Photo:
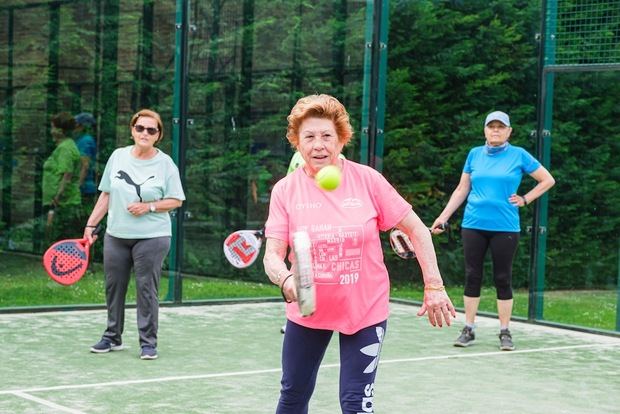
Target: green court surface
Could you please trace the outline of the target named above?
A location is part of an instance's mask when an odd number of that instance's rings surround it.
[[[126,311],[125,350],[106,354],[91,354],[88,348],[100,338],[105,322],[105,311],[80,311],[0,315],[0,413],[258,413],[274,413],[279,392],[281,336],[279,330],[284,320],[282,304],[276,303],[241,304],[162,308],[160,314],[159,359],[152,361],[139,360],[134,309]],[[439,329],[431,327],[425,318],[416,317],[417,307],[393,303],[375,386],[375,412],[384,414],[442,413],[620,413],[620,339],[515,322],[512,329],[517,350],[510,352],[498,351],[498,323],[496,319],[478,318],[477,343],[466,349],[452,347],[465,319],[461,313],[452,327]],[[335,414],[340,412],[338,401],[338,339],[335,335],[324,360],[310,408],[311,413]]]

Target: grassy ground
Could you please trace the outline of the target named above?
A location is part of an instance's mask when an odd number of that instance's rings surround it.
[[[0,252],[0,308],[9,307],[64,305],[101,304],[105,302],[105,293],[102,265],[97,263],[92,264],[89,270],[78,283],[70,286],[63,286],[50,279],[43,268],[38,257]],[[252,283],[235,280],[197,277],[186,277],[183,283],[183,300],[222,299],[260,297],[272,297],[281,295],[278,288],[270,284]],[[168,292],[168,278],[162,278],[160,289],[160,298],[164,301]],[[133,277],[127,293],[128,302],[135,302],[135,285]]]
[[[618,292],[610,290],[562,290],[545,292],[544,297],[544,317],[547,321],[607,330],[615,330],[615,321]],[[528,290],[515,290],[514,295],[514,302],[513,315],[527,318],[528,308]],[[481,294],[480,311],[496,313],[496,296],[494,287],[484,287]],[[412,286],[400,286],[392,288],[392,297],[415,300],[422,300],[422,289]],[[448,287],[447,291],[454,304],[458,308],[463,308],[463,287]]]
[[[91,270],[77,283],[71,286],[61,286],[48,278],[37,257],[0,252],[0,308],[34,306],[100,304],[105,302],[102,268],[100,264],[93,264]],[[615,330],[617,292],[610,290],[551,291],[544,294],[544,320],[599,329]],[[268,283],[252,283],[235,280],[194,277],[186,277],[183,282],[183,300],[227,299],[234,298],[278,297],[280,294],[278,288]],[[416,285],[393,286],[391,297],[421,301],[423,294],[421,287]],[[495,288],[484,288],[481,297],[480,311],[496,313]],[[527,317],[528,292],[524,290],[515,291],[514,316]],[[462,287],[448,287],[448,292],[456,307],[463,308]],[[168,291],[167,281],[164,277],[160,291],[161,300],[165,299]],[[128,292],[128,302],[135,302],[135,288],[132,280]]]

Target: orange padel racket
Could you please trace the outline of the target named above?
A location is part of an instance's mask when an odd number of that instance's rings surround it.
[[[65,239],[55,243],[47,249],[43,256],[43,265],[46,271],[51,278],[58,283],[64,285],[70,285],[75,283],[83,276],[87,269],[89,261],[89,257],[90,245],[86,239]],[[98,225],[95,229],[92,234],[96,235],[102,230],[101,225]]]

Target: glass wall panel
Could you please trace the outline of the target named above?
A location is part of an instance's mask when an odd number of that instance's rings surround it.
[[[108,158],[114,149],[131,143],[128,123],[133,113],[146,106],[161,113],[167,131],[171,130],[171,108],[174,73],[174,31],[175,1],[113,0],[84,0],[44,2],[8,0],[0,4],[0,114],[2,201],[0,205],[0,241],[5,268],[18,267],[21,262],[10,252],[40,255],[50,245],[45,236],[48,207],[42,199],[43,164],[55,148],[50,129],[50,120],[55,114],[65,111],[73,115],[84,111],[92,113],[98,122],[92,131],[98,150],[96,166],[97,178],[102,172]],[[33,269],[24,269],[22,279],[34,275],[33,285],[42,292],[50,292],[41,304],[28,301],[28,305],[68,304],[85,303],[77,291],[78,287],[64,288],[40,277]],[[100,292],[96,303],[104,302],[101,274],[98,270],[96,280],[88,275],[79,283],[80,288]],[[172,141],[169,134],[162,144],[163,151],[170,153]],[[82,212],[84,223],[92,208],[91,204],[83,204]],[[67,237],[81,236],[82,228],[70,228]],[[101,241],[94,248],[95,261],[101,260]],[[6,298],[3,303],[10,306],[12,298]]]
[[[227,234],[240,229],[261,229],[266,220],[271,186],[286,174],[292,151],[286,137],[286,117],[297,98],[314,93],[328,93],[338,97],[350,112],[355,133],[358,137],[361,115],[366,1],[319,1],[310,3],[301,1],[248,0],[235,2],[204,1],[192,3],[190,21],[197,29],[191,33],[189,49],[189,116],[191,123],[188,136],[186,186],[189,194],[185,219],[184,273],[217,277],[266,281],[260,259],[248,270],[235,270],[222,255],[222,244]],[[359,160],[355,144],[345,150],[347,157]],[[191,290],[184,288],[184,298],[199,299]]]
[[[555,73],[551,165],[558,184],[550,193],[548,234],[543,317],[546,321],[575,324],[590,328],[617,330],[616,321],[619,277],[620,227],[620,128],[617,122],[619,111],[616,97],[620,96],[620,71],[599,72]]]
[[[344,151],[348,159],[359,160],[363,94],[368,98],[368,43],[372,30],[372,2],[360,0],[212,0],[183,2],[178,0],[4,0],[0,7],[0,266],[11,274],[1,281],[0,307],[103,303],[102,243],[95,244],[93,268],[78,285],[66,289],[41,276],[40,256],[50,243],[46,238],[47,211],[42,188],[43,166],[55,147],[49,120],[58,112],[91,112],[97,120],[92,132],[97,144],[97,181],[113,149],[131,144],[128,123],[132,114],[143,107],[153,108],[163,116],[165,136],[160,148],[170,155],[179,148],[187,200],[182,212],[179,245],[184,301],[215,296],[195,286],[213,277],[229,282],[238,280],[267,282],[260,258],[247,271],[234,269],[221,253],[224,238],[236,229],[261,229],[267,217],[271,187],[286,174],[292,150],[285,137],[288,113],[299,97],[314,93],[329,93],[339,98],[349,110],[355,133],[352,143]],[[537,34],[540,29],[540,2],[440,2],[430,1],[390,2],[384,173],[428,225],[438,216],[458,182],[469,149],[484,142],[481,125],[485,113],[496,108],[509,111],[514,125],[511,143],[536,153],[537,78]],[[620,195],[618,108],[619,73],[609,60],[610,71],[555,74],[551,139],[551,171],[558,183],[550,192],[544,281],[543,321],[569,323],[588,328],[618,330],[619,237]],[[450,232],[435,238],[440,269],[454,301],[460,307],[464,273],[460,227],[462,208],[452,216]],[[515,316],[526,317],[530,270],[533,266],[531,225],[535,211],[533,206],[521,210],[521,238],[514,264]],[[188,66],[187,101],[175,102],[182,73],[175,72],[181,4],[189,4],[188,54],[180,56]],[[395,257],[386,241],[384,251],[393,286],[420,288],[419,265]],[[490,259],[486,262],[481,311],[495,313],[496,306]],[[181,103],[187,110],[187,135],[172,137],[173,108]],[[163,274],[161,298],[178,299],[169,290],[168,271]],[[525,176],[520,189],[528,191],[535,183]],[[84,222],[93,204],[82,205]],[[603,30],[603,35],[614,39],[613,30]],[[129,301],[133,301],[134,289],[130,286]]]

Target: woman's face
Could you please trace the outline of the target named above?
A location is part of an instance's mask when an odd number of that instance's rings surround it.
[[[158,139],[160,134],[157,121],[153,118],[144,116],[140,116],[132,128],[132,136],[136,146],[142,149],[148,149],[153,148]]]
[[[55,140],[59,140],[63,138],[64,138],[64,133],[62,129],[57,127],[52,123],[51,126],[51,134],[53,139]]]
[[[316,118],[312,117],[304,120],[301,124],[299,130],[299,140],[298,149],[305,162],[304,168],[309,175],[313,176],[322,168],[331,164],[338,165],[338,159],[343,147],[336,132],[335,126],[332,120],[323,118]]]
[[[499,146],[505,143],[509,138],[513,129],[505,125],[501,122],[496,120],[490,122],[485,126],[484,131],[487,142],[490,146]]]

